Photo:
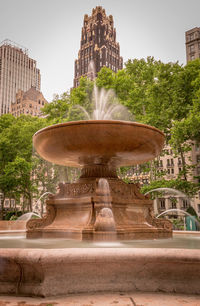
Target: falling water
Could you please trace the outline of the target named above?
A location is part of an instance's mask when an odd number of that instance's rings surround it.
[[[96,217],[95,228],[95,230],[100,231],[115,231],[115,222],[113,214],[112,207],[110,199],[110,190],[108,182],[105,178],[100,178],[98,182],[98,192],[100,196],[102,205],[103,206],[98,213]]]
[[[164,188],[157,188],[149,191],[144,194],[146,195],[153,192],[164,192],[172,194],[179,195],[181,197],[183,197],[188,198],[186,194],[176,189],[170,188],[166,188],[162,187]]]
[[[109,184],[107,180],[108,179],[102,178],[100,178],[98,182],[98,189],[101,196],[103,196],[103,201],[105,208],[109,208],[112,209],[112,206],[110,200],[110,189]]]
[[[193,216],[187,212],[183,210],[179,209],[169,209],[163,212],[157,216],[155,217],[158,218],[163,215],[167,214],[169,212],[173,212],[182,213],[187,216],[189,216],[192,220],[193,218],[193,220],[197,225],[198,223],[199,229],[200,227],[200,222]]]
[[[42,194],[37,201],[35,205],[34,211],[35,209],[36,213],[41,215],[42,211],[42,208],[39,208],[39,203],[42,198],[47,195],[52,194],[51,192],[46,192]]]
[[[176,189],[170,188],[158,188],[151,190],[144,194],[146,195],[152,192],[167,192],[165,193],[176,195],[184,198],[189,199],[187,195],[184,193]],[[156,218],[160,218],[159,217],[169,213],[169,212],[173,212],[182,213],[187,216],[190,216],[193,221],[195,221],[196,225],[200,228],[200,222],[193,216],[187,212],[183,210],[175,208],[171,208],[173,209],[168,209],[161,213],[157,216],[156,217]]]
[[[40,218],[40,216],[38,214],[31,212],[27,213],[26,213],[21,216],[16,220],[19,221],[23,221],[21,220],[25,221],[28,221],[34,216],[38,218]]]

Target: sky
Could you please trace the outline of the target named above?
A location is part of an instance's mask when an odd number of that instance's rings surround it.
[[[107,15],[113,15],[117,36],[117,40],[120,44],[121,54],[125,62],[129,59],[140,59],[149,56],[154,56],[155,60],[160,60],[164,62],[178,62],[184,66],[186,62],[185,43],[185,31],[196,27],[200,27],[200,0],[91,0],[0,0],[0,42],[5,39],[9,39],[25,47],[29,50],[29,56],[37,61],[37,66],[40,70],[41,74],[41,90],[47,100],[52,101],[54,94],[61,94],[69,90],[73,86],[74,70],[74,62],[77,57],[80,46],[81,29],[83,25],[83,19],[85,14],[91,15],[93,8],[100,5],[105,9]]]

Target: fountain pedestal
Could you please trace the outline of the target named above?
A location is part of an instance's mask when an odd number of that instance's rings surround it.
[[[80,179],[79,183],[67,184],[59,184],[59,192],[55,195],[50,196],[46,202],[47,206],[47,215],[42,219],[32,219],[27,224],[27,237],[30,238],[59,238],[63,237],[82,240],[99,240],[103,241],[115,240],[167,238],[172,236],[172,227],[171,222],[167,220],[157,219],[153,217],[153,204],[149,197],[141,194],[137,184],[125,184],[121,179],[107,178],[108,183],[110,187],[110,195],[106,195],[99,189],[98,178],[94,179]],[[113,219],[106,211],[105,207],[112,207]],[[103,210],[105,210],[104,215],[101,215]]]
[[[47,201],[47,215],[42,219],[30,220],[27,224],[27,238],[50,237],[66,237],[84,240],[146,239],[159,238],[167,238],[172,236],[172,226],[170,221],[153,218],[153,204],[149,197],[141,194],[137,184],[127,184],[118,178],[116,172],[116,167],[132,165],[145,162],[152,159],[160,153],[164,142],[164,134],[157,129],[149,126],[130,122],[102,120],[93,120],[89,121],[70,122],[49,127],[39,131],[34,136],[34,145],[38,153],[47,160],[58,164],[83,167],[79,182],[71,184],[60,184],[58,193],[49,197]],[[106,179],[109,186],[110,192],[101,189],[98,181],[102,178]]]

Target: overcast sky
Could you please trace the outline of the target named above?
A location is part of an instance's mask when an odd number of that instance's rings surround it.
[[[117,40],[120,44],[121,52],[125,62],[129,59],[137,58],[138,59],[152,56],[164,62],[177,61],[181,64],[186,64],[185,43],[185,31],[195,27],[200,27],[200,0],[87,0],[0,0],[0,40],[9,39],[29,49],[29,56],[37,61],[37,66],[41,72],[41,90],[48,101],[51,101],[54,93],[60,94],[70,89],[73,85],[74,69],[74,61],[77,57],[80,44],[81,28],[83,24],[83,20],[84,14],[91,15],[92,9],[98,5],[104,6],[107,15],[113,14],[114,20],[114,25],[116,28]]]

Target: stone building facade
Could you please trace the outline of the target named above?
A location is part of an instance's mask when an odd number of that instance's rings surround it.
[[[11,103],[11,113],[16,117],[20,116],[21,114],[35,116],[41,117],[41,113],[40,109],[43,108],[46,103],[48,103],[41,92],[34,87],[32,86],[29,90],[25,92],[21,90],[20,89],[16,95],[15,103]]]
[[[31,86],[35,86],[37,90],[40,90],[40,70],[36,66],[36,61],[32,59],[28,56],[28,50],[14,43],[9,40],[4,40],[0,45],[0,115],[2,115],[10,112],[11,102],[15,102],[16,94],[20,90],[27,91]]]
[[[154,202],[154,211],[157,215],[169,209],[174,209],[174,208],[186,211],[189,206],[193,207],[200,217],[200,191],[192,198],[185,197],[182,193],[178,193],[164,192],[163,195],[158,197]],[[183,169],[182,160],[180,156],[175,156],[170,146],[166,145],[164,149],[165,155],[158,156],[157,163],[157,179],[160,173],[160,178],[164,177],[163,178],[167,180],[176,179],[177,177]],[[190,175],[187,176],[188,181],[198,182],[200,175],[200,144],[196,144],[192,145],[192,150],[185,155],[185,162],[189,165],[194,165],[190,172]],[[129,176],[133,181],[138,183],[142,186],[149,183],[150,179],[151,173],[145,171],[145,167],[143,167],[139,166],[134,167],[132,171],[130,170]]]
[[[187,62],[195,59],[200,58],[200,28],[198,27],[194,27],[196,28],[191,29],[187,31],[186,30],[185,36],[186,52],[186,56]]]
[[[115,72],[123,68],[123,59],[120,55],[120,47],[118,42],[116,42],[116,29],[114,28],[113,15],[107,16],[104,9],[100,6],[98,6],[92,10],[92,16],[85,15],[82,30],[81,36],[80,49],[78,53],[78,59],[75,60],[75,64],[74,87],[77,87],[79,84],[79,80],[81,76],[86,76],[93,79],[103,66],[108,67]]]

